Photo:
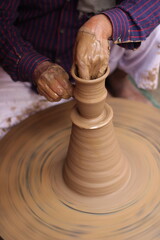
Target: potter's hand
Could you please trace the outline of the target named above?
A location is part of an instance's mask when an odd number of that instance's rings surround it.
[[[67,99],[71,97],[72,95],[72,86],[70,82],[69,81],[69,77],[68,75],[62,67],[56,64],[51,63],[46,61],[37,66],[37,67],[34,72],[33,77],[35,83],[37,87],[39,94],[45,96],[48,101],[58,101],[62,99],[62,98]]]
[[[89,19],[79,30],[76,40],[74,50],[74,57],[73,55],[74,63],[77,68],[79,76],[80,77],[84,79],[93,79],[102,76],[105,72],[108,66],[109,56],[109,47],[108,38],[112,36],[112,25],[110,21],[105,15],[101,14],[99,14]]]

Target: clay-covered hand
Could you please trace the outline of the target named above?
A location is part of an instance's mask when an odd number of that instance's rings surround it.
[[[110,21],[105,15],[101,14],[99,14],[89,19],[79,30],[76,40],[74,50],[74,57],[73,55],[74,64],[77,68],[79,77],[83,78],[84,79],[93,79],[102,76],[105,72],[108,66],[109,56],[109,47],[108,38],[112,36],[112,25]]]
[[[69,77],[65,70],[60,66],[47,61],[38,65],[34,72],[33,77],[34,83],[36,84],[39,94],[45,96],[48,101],[52,101],[52,102],[61,100],[62,98],[67,99],[71,97],[72,95],[72,85],[69,80]]]

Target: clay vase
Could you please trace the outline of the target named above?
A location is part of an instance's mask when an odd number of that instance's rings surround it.
[[[72,75],[75,80],[76,84],[74,95],[77,102],[71,113],[72,127],[69,146],[66,160],[64,165],[63,174],[65,182],[71,189],[85,196],[99,196],[109,194],[119,190],[128,182],[130,175],[130,168],[127,160],[123,155],[116,138],[112,122],[113,112],[110,106],[106,102],[107,92],[105,86],[105,80],[109,72],[109,68],[103,76],[99,78],[91,80],[85,80],[77,77],[75,67],[73,67],[71,71]]]

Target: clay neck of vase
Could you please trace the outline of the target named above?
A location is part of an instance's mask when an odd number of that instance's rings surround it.
[[[76,82],[75,92],[74,95],[77,102],[76,106],[73,109],[71,114],[72,126],[70,141],[66,161],[64,165],[64,179],[67,185],[73,190],[85,196],[99,196],[112,193],[122,188],[129,178],[130,174],[130,169],[128,163],[122,153],[116,138],[112,122],[113,113],[111,107],[106,102],[106,98],[107,92],[105,88],[105,80],[108,74],[109,70],[100,78],[93,80],[85,80],[78,78],[75,74],[75,69],[72,69],[72,75]]]
[[[71,73],[74,79],[75,79],[76,85],[74,93],[74,96],[77,101],[77,107],[80,115],[84,117],[85,118],[89,119],[97,117],[103,112],[104,108],[105,101],[107,96],[107,91],[105,87],[105,80],[108,75],[109,71],[109,67],[107,70],[105,74],[101,77],[96,79],[88,80],[82,79],[77,76],[76,71],[74,65],[71,70]]]

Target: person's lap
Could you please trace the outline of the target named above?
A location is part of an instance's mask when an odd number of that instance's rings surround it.
[[[127,50],[111,43],[110,67],[111,71],[109,72],[113,73],[116,68],[118,68],[129,74],[139,88],[152,90],[157,88],[158,84],[158,78],[160,66],[160,24],[150,35],[146,40],[142,42],[140,47],[136,50]]]
[[[0,69],[0,138],[3,137],[10,128],[18,123],[27,117],[35,113],[36,112],[49,107],[65,102],[67,100],[61,100],[61,101],[57,103],[49,102],[43,97],[37,94],[31,89],[31,85],[30,83],[18,82],[13,82],[8,74],[1,68]]]

